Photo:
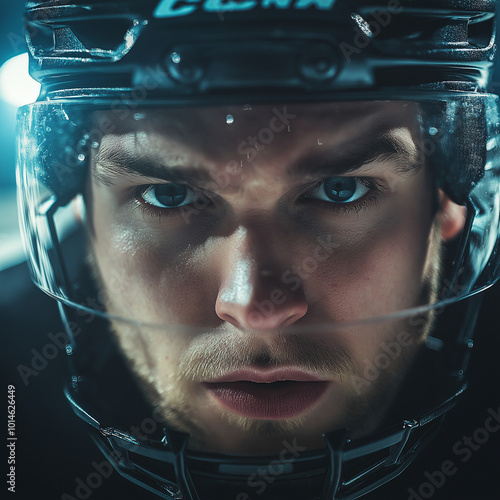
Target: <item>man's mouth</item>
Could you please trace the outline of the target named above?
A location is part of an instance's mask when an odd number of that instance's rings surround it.
[[[241,416],[262,419],[285,419],[294,417],[299,415],[311,407],[319,400],[326,390],[330,382],[300,370],[288,368],[269,370],[247,369],[233,372],[209,382],[204,382],[204,386],[221,405]]]

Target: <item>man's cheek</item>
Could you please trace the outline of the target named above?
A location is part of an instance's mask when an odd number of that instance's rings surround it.
[[[360,315],[364,315],[369,312],[379,313],[383,308],[383,304],[389,300],[386,291],[394,285],[393,269],[395,261],[394,256],[387,256],[387,249],[377,250],[376,246],[366,246],[345,252],[340,249],[332,255],[330,259],[324,262],[306,284],[322,294],[330,305],[331,311],[337,320],[348,321],[354,319],[360,319]]]

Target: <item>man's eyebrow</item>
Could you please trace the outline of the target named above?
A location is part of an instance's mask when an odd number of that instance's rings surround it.
[[[291,177],[310,177],[315,179],[352,172],[376,160],[389,163],[396,174],[416,173],[423,164],[423,159],[415,143],[405,140],[394,133],[389,132],[371,140],[351,140],[349,146],[324,151],[320,150],[302,157],[288,168],[287,175]],[[168,182],[196,185],[201,188],[213,184],[213,177],[207,169],[194,166],[185,166],[185,162],[176,155],[164,154],[160,161],[124,148],[111,146],[101,149],[96,156],[92,168],[92,174],[97,181],[108,186],[113,184],[113,180],[120,177],[137,176],[159,179]]]
[[[99,152],[96,157],[92,169],[92,173],[95,179],[101,183],[107,185],[113,184],[113,179],[118,177],[137,176],[155,178],[168,182],[189,184],[196,183],[201,186],[208,183],[213,180],[209,172],[200,168],[174,165],[179,162],[179,158],[173,155],[171,159],[167,156],[162,156],[162,163],[142,155],[133,154],[125,150],[117,150],[113,149],[112,151]],[[166,166],[172,162],[172,166]]]
[[[423,158],[414,142],[409,143],[396,135],[389,132],[373,140],[354,141],[348,146],[344,148],[338,148],[331,152],[319,152],[301,159],[292,166],[290,170],[291,174],[297,176],[309,175],[313,177],[323,177],[334,174],[340,175],[352,172],[375,161],[382,161],[390,163],[393,172],[402,175],[410,173],[416,173],[423,165]]]

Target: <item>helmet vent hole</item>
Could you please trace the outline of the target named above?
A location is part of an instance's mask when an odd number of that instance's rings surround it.
[[[73,33],[87,50],[115,51],[124,41],[125,36],[127,32],[132,26],[132,22],[127,19],[116,19],[111,23],[105,19],[103,20],[93,20],[92,22],[82,21],[75,21],[67,22],[66,25],[70,27]]]
[[[488,19],[490,20],[480,22],[476,22],[473,20],[470,21],[468,25],[468,41],[469,45],[479,48],[485,48],[489,46],[491,42],[493,36],[494,30],[494,24],[493,19]]]

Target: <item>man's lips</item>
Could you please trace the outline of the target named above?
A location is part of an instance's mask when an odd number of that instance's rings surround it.
[[[213,381],[203,383],[206,388],[221,405],[244,417],[263,419],[287,419],[298,415],[315,404],[325,392],[330,382],[321,379],[304,371],[292,368],[279,368],[269,370],[245,369],[229,373]]]
[[[237,370],[224,375],[213,380],[205,381],[210,383],[233,382],[245,381],[257,383],[270,383],[282,381],[315,382],[322,381],[319,377],[299,369],[291,367],[279,367],[281,368],[265,369],[267,370],[248,368]]]

